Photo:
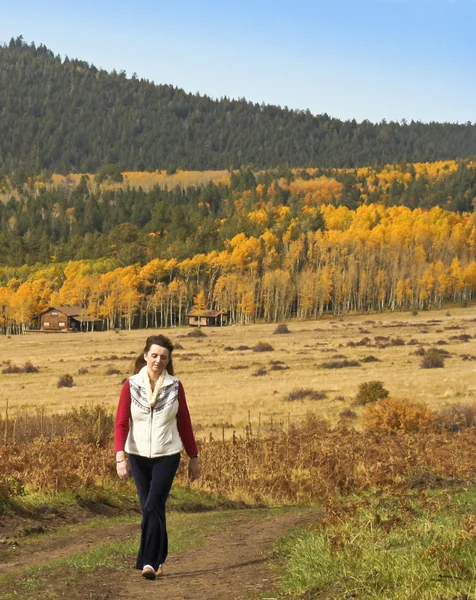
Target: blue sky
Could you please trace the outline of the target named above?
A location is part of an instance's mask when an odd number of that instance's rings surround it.
[[[122,70],[159,83],[165,83],[218,98],[225,96],[308,110],[315,114],[326,113],[336,118],[374,121],[411,119],[425,121],[476,122],[476,0],[280,0],[230,1],[186,0],[165,2],[161,0],[84,0],[73,2],[66,0],[0,0],[0,43],[22,34],[27,42],[43,43],[57,54],[82,59],[108,70]]]

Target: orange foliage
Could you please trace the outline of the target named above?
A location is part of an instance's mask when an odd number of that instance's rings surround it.
[[[377,432],[408,433],[433,432],[439,430],[440,417],[433,411],[423,404],[406,399],[399,399],[385,398],[374,403],[370,403],[366,405],[362,416],[365,430]]]

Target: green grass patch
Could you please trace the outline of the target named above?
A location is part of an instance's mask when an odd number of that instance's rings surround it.
[[[126,510],[139,505],[137,493],[133,481],[129,480],[100,488],[87,488],[73,492],[46,493],[36,492],[28,492],[12,501],[4,502],[0,514],[20,514],[33,517],[46,511],[73,512],[78,509],[92,508],[96,505],[102,505],[119,510]],[[253,507],[242,502],[236,502],[221,496],[200,491],[193,488],[174,485],[168,501],[168,509],[173,511],[196,512],[210,511],[222,509],[240,509]]]
[[[329,503],[323,521],[311,524],[307,529],[294,532],[279,544],[276,549],[282,582],[280,594],[294,598],[337,600],[356,598],[368,600],[407,600],[413,598],[420,600],[472,597],[476,590],[476,487],[464,491],[414,492],[370,496]]]

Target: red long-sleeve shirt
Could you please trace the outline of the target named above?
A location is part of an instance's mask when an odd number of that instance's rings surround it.
[[[189,457],[199,454],[192,428],[191,420],[182,383],[178,383],[178,398],[179,406],[177,416],[177,426],[179,434],[186,452]],[[124,383],[121,392],[116,416],[115,427],[115,452],[123,451],[129,431],[130,423],[130,414],[131,400],[129,380]]]

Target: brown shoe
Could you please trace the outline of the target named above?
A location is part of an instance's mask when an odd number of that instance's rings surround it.
[[[141,575],[146,579],[151,580],[155,580],[157,576],[157,574],[155,570],[151,567],[150,566],[146,566],[142,571]]]
[[[160,565],[157,570],[156,572],[156,576],[159,577],[160,577],[164,576],[164,572],[163,567],[164,566]]]

